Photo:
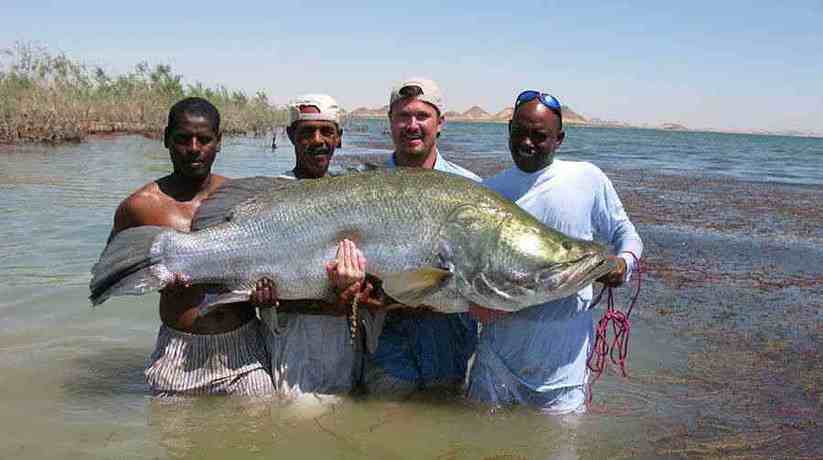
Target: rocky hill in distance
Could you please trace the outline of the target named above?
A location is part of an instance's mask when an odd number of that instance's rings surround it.
[[[513,111],[511,107],[502,110],[494,114],[490,113],[476,105],[463,112],[452,111],[448,111],[444,114],[447,121],[468,122],[490,122],[507,123],[511,118]],[[348,114],[349,117],[358,118],[383,118],[387,116],[388,110],[388,105],[383,107],[371,109],[363,107],[357,108]],[[589,124],[589,120],[575,112],[569,107],[563,105],[562,110],[564,124],[580,124],[584,125]]]
[[[647,123],[637,124],[580,115],[568,106],[562,106],[564,125],[570,125],[590,127],[625,128],[633,128],[675,131],[708,132],[739,134],[773,135],[811,137],[823,137],[823,131],[779,130],[738,130],[703,128],[696,129],[688,127],[680,123],[666,122],[651,124]],[[450,110],[444,114],[448,122],[495,123],[507,123],[511,118],[514,109],[510,106],[493,114],[476,105],[463,112]],[[386,119],[388,112],[388,105],[377,108],[360,107],[344,115],[349,118],[367,118]]]
[[[378,108],[369,109],[365,107],[360,107],[353,110],[352,112],[348,113],[348,117],[359,118],[382,118],[387,117],[388,111],[388,105],[383,106]]]

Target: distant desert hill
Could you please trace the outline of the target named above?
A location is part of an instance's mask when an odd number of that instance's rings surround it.
[[[352,111],[348,116],[358,118],[382,118],[387,116],[388,112],[388,107],[389,106],[385,105],[379,108],[369,109],[365,107],[360,107]]]
[[[461,116],[465,119],[484,121],[491,120],[492,116],[487,112],[478,106],[474,105],[469,109],[464,112]]]
[[[570,107],[563,105],[562,110],[564,125],[579,125],[591,127],[656,129],[675,131],[692,131],[692,129],[679,123],[639,124],[634,124],[620,121],[608,120],[595,117],[588,118],[578,113]],[[473,105],[468,110],[461,112],[453,110],[447,111],[444,115],[448,121],[465,122],[479,122],[506,123],[512,118],[513,108],[509,106],[491,115],[478,105]],[[345,118],[369,118],[386,119],[388,112],[388,105],[377,108],[360,107],[348,113],[342,110]],[[705,129],[708,132],[728,132],[783,135],[823,137],[823,132],[818,133],[789,131],[734,131]]]
[[[564,124],[586,124],[590,121],[588,119],[577,113],[568,106],[562,106],[561,111]]]
[[[479,106],[475,105],[461,113],[453,110],[445,112],[444,116],[448,121],[479,122],[508,122],[511,118],[513,111],[511,107],[506,108],[494,114],[489,113]],[[383,107],[370,109],[363,107],[358,108],[349,113],[348,116],[356,118],[382,118],[387,116],[388,110],[388,105]],[[589,120],[577,113],[568,106],[563,106],[562,109],[564,124],[588,124]]]
[[[577,113],[568,106],[562,106],[561,110],[564,123],[575,124],[584,124],[590,121]],[[496,120],[503,121],[511,120],[514,110],[511,106],[497,113],[492,117]]]
[[[512,117],[514,110],[512,107],[508,107],[493,115],[492,118],[496,121],[504,122],[508,122]]]
[[[661,129],[668,130],[672,130],[683,131],[688,130],[688,128],[681,124],[675,123],[663,123],[660,127]]]

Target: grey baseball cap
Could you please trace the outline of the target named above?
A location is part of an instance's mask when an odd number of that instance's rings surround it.
[[[389,106],[389,112],[395,102],[408,96],[400,93],[405,87],[419,87],[422,93],[414,97],[428,103],[435,107],[441,115],[445,112],[445,105],[441,91],[437,83],[430,79],[422,77],[411,77],[400,81],[393,86],[390,97]]]

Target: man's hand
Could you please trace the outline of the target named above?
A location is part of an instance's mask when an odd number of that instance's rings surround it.
[[[381,310],[388,310],[405,307],[393,301],[384,294],[381,289],[376,288],[370,281],[365,280],[356,282],[344,290],[339,293],[336,308],[342,314],[348,314],[356,296],[359,307],[365,307],[373,314]]]
[[[279,306],[279,302],[277,296],[277,291],[273,281],[267,278],[262,278],[257,281],[255,288],[250,298],[250,302],[253,306],[261,308],[270,308]]]
[[[186,293],[192,286],[192,285],[188,278],[183,273],[174,273],[171,281],[167,283],[165,287],[161,290],[165,296],[179,297]]]
[[[355,283],[362,282],[365,278],[365,274],[366,260],[362,253],[351,240],[345,239],[339,243],[337,253],[336,259],[326,263],[326,271],[332,285],[340,292],[345,291]]]
[[[617,287],[623,284],[627,267],[625,260],[623,258],[616,256],[608,256],[608,259],[616,261],[616,267],[610,272],[600,277],[596,281],[600,282],[609,287]]]
[[[469,309],[469,314],[476,319],[482,324],[487,324],[505,317],[510,314],[510,312],[485,308],[476,304],[472,304]]]

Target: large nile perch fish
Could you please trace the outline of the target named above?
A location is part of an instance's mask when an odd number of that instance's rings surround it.
[[[192,283],[221,284],[228,292],[209,301],[213,304],[248,300],[256,281],[265,276],[275,282],[280,299],[334,299],[324,268],[324,262],[334,259],[338,242],[345,238],[353,239],[366,257],[368,273],[381,280],[384,292],[408,307],[425,305],[446,313],[466,311],[471,302],[493,309],[513,311],[570,295],[612,269],[605,248],[597,243],[574,239],[549,228],[500,195],[460,176],[418,168],[374,171],[312,180],[253,178],[229,181],[202,204],[191,234],[154,226],[130,228],[113,237],[92,270],[90,301],[96,305],[115,295],[138,295],[164,288],[177,274]]]

